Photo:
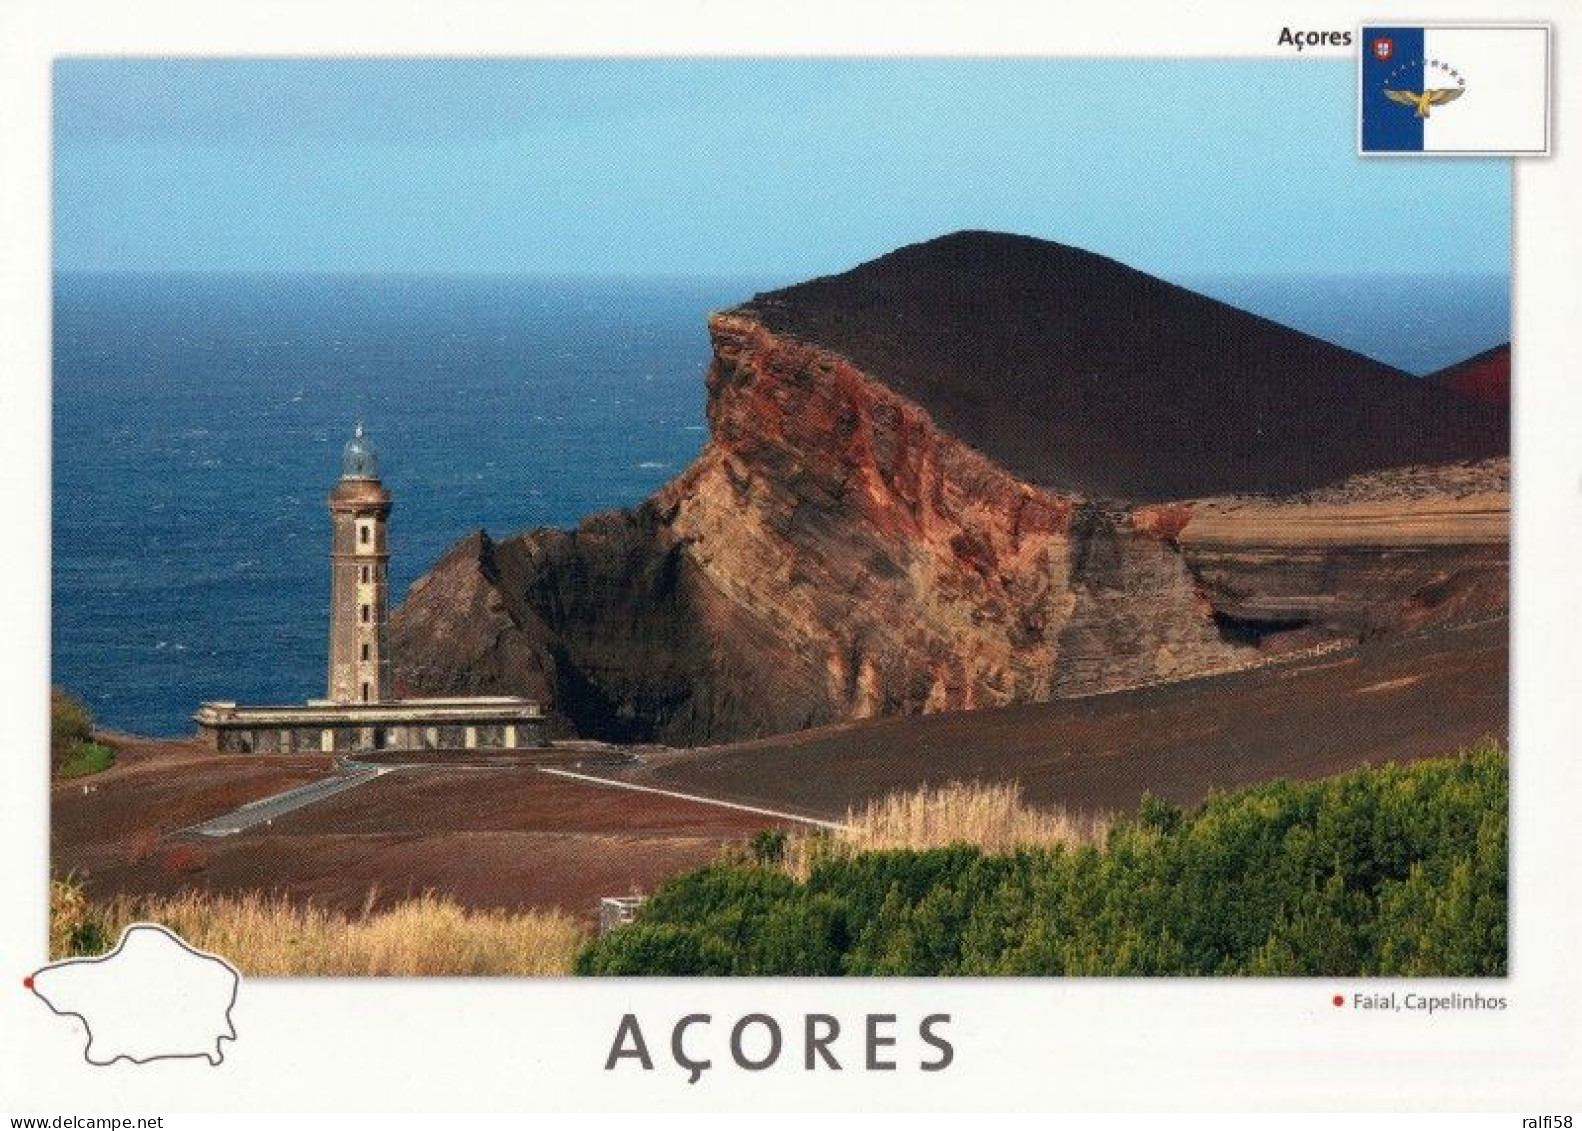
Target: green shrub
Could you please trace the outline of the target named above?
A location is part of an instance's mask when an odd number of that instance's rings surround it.
[[[100,772],[109,768],[114,763],[114,750],[103,743],[89,742],[78,744],[57,767],[56,774],[62,778],[74,778]]]
[[[1171,832],[1180,827],[1184,815],[1181,809],[1172,805],[1150,792],[1144,792],[1139,802],[1138,817],[1138,824],[1166,833]]]
[[[1103,846],[1053,847],[990,855],[964,844],[942,849],[875,851],[817,857],[801,884],[773,867],[783,854],[753,849],[758,864],[713,866],[668,881],[644,906],[637,924],[593,944],[578,962],[582,973],[675,973],[921,975],[973,974],[1116,975],[1489,976],[1506,972],[1507,760],[1492,741],[1452,759],[1363,769],[1316,782],[1281,781],[1212,796],[1191,814],[1147,796],[1136,819],[1115,824]]]
[[[785,830],[762,830],[754,835],[750,844],[751,853],[756,863],[765,867],[780,866],[784,860],[787,837]]]
[[[731,955],[722,945],[686,928],[664,925],[633,924],[613,931],[598,944],[581,952],[576,961],[576,973],[584,975],[664,976],[720,975],[731,973]]]
[[[70,778],[98,772],[109,768],[115,758],[113,748],[93,740],[93,720],[85,705],[59,687],[51,687],[51,771],[59,777]]]

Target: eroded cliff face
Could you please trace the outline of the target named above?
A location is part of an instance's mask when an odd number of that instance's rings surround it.
[[[695,744],[764,735],[868,716],[984,707],[1089,693],[1243,665],[1284,649],[1410,626],[1503,603],[1503,499],[1496,486],[1462,509],[1444,510],[1436,490],[1420,505],[1403,495],[1363,500],[1377,485],[1333,498],[1226,499],[1133,508],[1027,483],[938,426],[929,413],[832,350],[780,333],[740,309],[711,318],[714,359],[707,378],[710,441],[692,466],[638,509],[594,515],[572,531],[536,530],[494,543],[481,533],[459,543],[413,589],[391,621],[398,687],[426,693],[512,692],[540,697],[570,732],[613,740]]]
[[[401,675],[408,685],[434,692],[476,690],[481,672],[548,699],[575,730],[604,737],[694,742],[770,733],[871,715],[977,707],[1048,698],[1053,692],[1060,637],[1079,601],[1070,581],[1070,523],[1077,499],[1022,483],[937,427],[926,413],[830,352],[773,335],[751,318],[722,314],[711,321],[715,357],[707,378],[711,440],[692,468],[635,511],[595,515],[572,532],[532,531],[493,546],[477,536],[452,551],[398,612],[391,627]],[[459,631],[433,610],[446,591],[454,591]]]
[[[1190,506],[1174,540],[1224,631],[1277,647],[1320,636],[1358,638],[1504,614],[1509,606],[1509,460],[1503,458],[1427,468],[1401,468],[1351,478],[1324,490],[1282,499],[1248,497],[1206,500]]]

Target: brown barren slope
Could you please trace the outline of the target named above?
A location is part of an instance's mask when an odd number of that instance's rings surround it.
[[[104,782],[93,792],[58,787],[52,795],[53,861],[56,874],[77,873],[93,896],[167,894],[190,888],[226,893],[274,892],[351,912],[432,889],[470,907],[558,908],[588,920],[602,896],[650,890],[663,877],[711,861],[724,846],[778,823],[771,818],[677,799],[555,778],[531,768],[401,770],[246,832],[218,839],[158,835],[253,799],[326,773],[318,759],[301,756],[295,780],[265,783],[277,770],[256,756],[193,755],[180,744],[168,755],[149,742],[139,772]],[[206,783],[186,805],[171,802],[194,778]]]
[[[333,759],[313,754],[261,755],[242,759],[221,757],[199,740],[151,739],[106,732],[103,737],[117,749],[114,767],[100,774],[51,783],[51,840],[57,862],[73,846],[95,841],[119,841],[144,845],[173,832],[251,801],[329,776]]]
[[[1315,778],[1367,763],[1445,756],[1488,735],[1503,739],[1507,729],[1507,623],[1502,617],[1480,624],[1400,636],[1216,676],[1074,700],[849,724],[759,741],[653,757],[646,768],[622,775],[657,785],[834,817],[884,794],[953,780],[1020,781],[1030,802],[1085,810],[1132,811],[1145,790],[1180,804],[1193,804],[1213,789],[1227,789],[1280,777]]]
[[[1511,346],[1505,344],[1426,376],[1425,380],[1474,400],[1507,407],[1511,400]]]

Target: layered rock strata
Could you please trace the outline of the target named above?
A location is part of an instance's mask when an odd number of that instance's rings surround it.
[[[974,330],[1015,337],[1002,306],[1035,303],[1000,280],[935,279],[944,297],[886,291],[891,263],[851,306],[849,326],[821,291],[810,305],[792,288],[710,319],[714,358],[707,375],[710,440],[691,467],[636,509],[593,515],[573,530],[530,530],[496,542],[481,532],[459,542],[414,586],[390,624],[399,686],[409,693],[525,693],[553,708],[564,730],[611,740],[699,744],[784,732],[852,718],[997,706],[1091,693],[1241,666],[1289,649],[1478,615],[1504,603],[1507,494],[1498,460],[1360,477],[1320,491],[1326,471],[1378,459],[1376,436],[1347,454],[1305,452],[1282,471],[1258,436],[1246,437],[1247,462],[1192,469],[1190,437],[1131,457],[1117,479],[1098,466],[1069,477],[1062,451],[1085,428],[1115,432],[1125,421],[1105,404],[1081,420],[1039,398],[1001,451],[992,424],[1017,408],[1005,390],[1038,386],[1029,372],[996,386],[981,365],[1031,357],[1027,342],[973,341]],[[1399,451],[1478,456],[1499,445],[1503,416],[1446,392],[1397,384],[1412,379],[1195,295],[1185,306],[1224,330],[1250,321],[1272,357],[1306,369],[1339,366],[1341,389],[1365,388],[1367,405],[1395,404],[1415,434]],[[1178,289],[1069,248],[1038,260],[1088,271],[1106,294],[1133,293],[1136,308],[1164,318]],[[1136,392],[1137,373],[1170,376],[1173,362],[1149,363],[1137,343],[1066,349],[1061,365],[1118,364],[1117,386]],[[1151,476],[1164,485],[1296,483],[1307,494],[1225,496],[1171,502],[1162,489],[1126,494],[1113,488]],[[873,360],[918,355],[912,340],[884,349],[885,336],[925,332],[916,304],[937,307],[927,379],[904,380]],[[1190,428],[1201,405],[1152,406],[1136,446],[1146,450],[1172,411]],[[1024,286],[1043,289],[1051,320],[1069,319],[1070,283],[1054,288],[1035,270]],[[934,260],[983,265],[981,241],[954,239]],[[1292,401],[1309,413],[1318,394],[1309,389]],[[987,304],[973,320],[958,304]],[[1114,337],[1115,327],[1070,332]],[[1094,453],[1122,442],[1109,434]]]

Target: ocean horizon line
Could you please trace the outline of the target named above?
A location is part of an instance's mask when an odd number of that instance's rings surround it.
[[[305,277],[460,279],[540,279],[606,281],[668,281],[727,282],[765,277],[782,286],[830,274],[841,274],[841,270],[807,273],[772,270],[761,272],[745,270],[725,272],[645,271],[620,272],[538,268],[520,269],[281,267],[210,267],[54,266],[51,272],[53,278],[108,276],[161,277],[227,277],[250,278]],[[1157,272],[1136,268],[1166,281],[1227,279],[1372,279],[1446,277],[1489,280],[1511,278],[1512,271],[1454,267],[1429,270],[1238,270]]]
[[[53,280],[92,278],[230,278],[241,279],[330,278],[368,279],[573,281],[602,282],[649,282],[728,283],[767,278],[776,286],[795,280],[790,276],[762,276],[751,273],[636,272],[630,273],[535,270],[506,270],[307,268],[267,268],[57,267],[52,268]]]

